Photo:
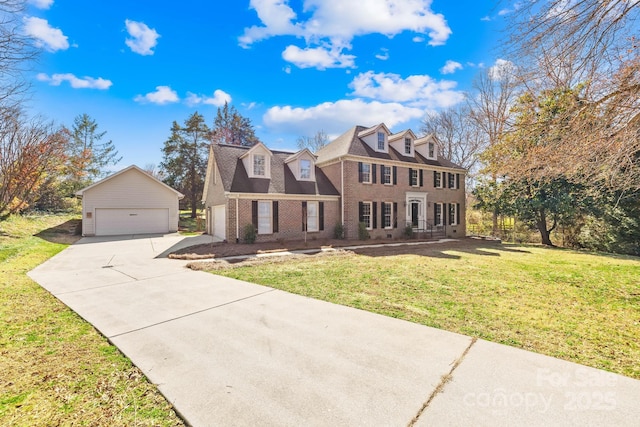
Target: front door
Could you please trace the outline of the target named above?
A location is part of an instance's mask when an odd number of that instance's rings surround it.
[[[410,211],[411,215],[411,221],[413,228],[417,228],[419,224],[420,202],[418,201],[411,201]]]

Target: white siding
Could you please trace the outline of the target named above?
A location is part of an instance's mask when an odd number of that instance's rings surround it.
[[[96,235],[95,227],[96,209],[168,209],[169,232],[173,232],[178,230],[179,213],[178,208],[178,195],[149,176],[145,173],[135,169],[130,169],[83,192],[83,235]]]

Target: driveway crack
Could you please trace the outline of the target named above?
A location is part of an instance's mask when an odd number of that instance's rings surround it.
[[[477,337],[473,337],[469,345],[458,359],[454,362],[452,367],[450,371],[446,374],[442,376],[440,381],[431,394],[427,400],[422,406],[414,418],[408,423],[407,427],[411,427],[417,422],[424,411],[425,411],[436,396],[438,394],[444,391],[445,386],[453,377],[453,373],[462,362],[472,347],[477,341]]]
[[[107,337],[110,339],[118,337],[139,331],[170,322],[208,311],[229,305],[269,293],[277,290],[272,288],[262,292],[251,295],[231,301],[214,306],[191,312],[183,315],[168,319],[128,331],[113,335]]]

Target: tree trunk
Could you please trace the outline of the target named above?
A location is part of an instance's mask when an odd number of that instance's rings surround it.
[[[499,217],[498,210],[496,209],[494,209],[492,213],[492,235],[495,237],[499,236],[498,235],[498,215]]]
[[[550,246],[554,246],[550,239],[550,231],[547,227],[546,214],[544,207],[539,210],[539,216],[536,224],[541,236],[542,244]]]

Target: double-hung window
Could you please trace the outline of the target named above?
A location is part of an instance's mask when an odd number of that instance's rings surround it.
[[[306,159],[300,159],[300,179],[310,179],[311,177],[311,161]]]
[[[434,158],[435,156],[435,145],[433,142],[429,142],[428,145],[428,157],[430,158]]]
[[[410,169],[410,182],[411,186],[415,186],[415,187],[419,186],[419,170],[417,169]]]
[[[410,155],[411,153],[411,142],[412,142],[410,138],[405,138],[404,143],[404,150],[406,155]]]
[[[266,174],[266,162],[265,155],[259,154],[255,154],[253,157],[253,175],[256,176],[265,176]]]
[[[383,132],[378,132],[377,137],[378,135],[378,141],[377,148],[378,146],[378,151],[385,151],[385,133]]]
[[[456,174],[450,173],[447,174],[448,178],[448,188],[452,189],[456,189],[457,188],[456,183]]]
[[[361,220],[365,225],[367,229],[372,229],[372,202],[363,202],[362,205],[361,210],[362,208],[361,215]]]
[[[434,187],[437,188],[442,188],[442,172],[436,171],[434,171]]]
[[[392,184],[392,168],[389,166],[382,166],[382,183],[385,184]]]
[[[361,177],[361,181],[364,183],[371,183],[371,164],[369,163],[362,163]]]
[[[258,234],[272,234],[272,211],[271,213],[272,201],[258,201]]]
[[[441,203],[435,203],[434,206],[434,225],[437,226],[442,226],[443,224],[443,204]]]
[[[384,202],[382,203],[383,215],[383,227],[386,228],[392,228],[393,224],[393,204],[389,202]]]
[[[318,202],[307,202],[307,231],[311,232],[315,232],[319,230],[319,223],[318,219],[319,215]]]
[[[449,203],[449,224],[452,225],[457,225],[457,204],[453,203]]]

